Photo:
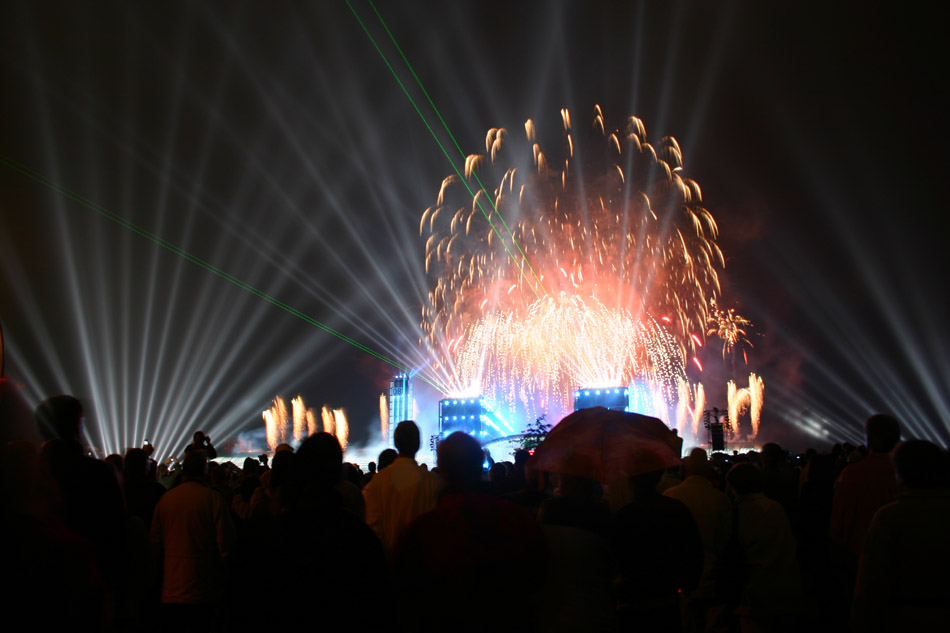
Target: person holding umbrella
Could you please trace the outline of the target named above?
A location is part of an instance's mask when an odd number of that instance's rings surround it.
[[[623,629],[648,630],[653,632],[682,631],[680,596],[696,587],[702,574],[704,557],[702,541],[694,519],[686,506],[677,500],[662,496],[656,489],[665,469],[679,465],[682,440],[657,418],[596,407],[580,410],[566,417],[550,431],[533,456],[532,465],[537,469],[592,479],[605,483],[625,478],[629,481],[633,501],[622,508],[615,517],[610,533],[610,541],[616,560],[616,592],[618,625]]]

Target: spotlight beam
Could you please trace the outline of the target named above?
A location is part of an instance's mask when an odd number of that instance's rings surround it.
[[[336,330],[299,310],[200,258],[191,254],[174,244],[68,189],[48,179],[42,175],[0,153],[0,164],[13,170],[81,205],[100,214],[127,229],[149,240],[184,259],[208,271],[259,298],[264,300],[298,318],[404,372],[411,372],[410,368],[380,353],[352,338]],[[442,387],[421,376],[419,378],[437,389]]]
[[[538,299],[548,294],[539,277],[514,239],[509,228],[495,206],[493,198],[485,189],[474,170],[472,172],[481,189],[492,202],[492,207],[507,230],[511,241],[523,256],[520,264],[501,233],[462,173],[439,138],[389,61],[350,2],[347,0],[347,5],[402,90],[448,161],[461,182],[466,188],[494,233],[498,236],[508,255],[518,268],[521,276],[525,278],[524,265],[528,266],[540,291],[529,281],[529,286]],[[396,42],[374,5],[370,2],[380,21],[420,87],[464,159],[465,156],[451,132]]]
[[[458,151],[460,156],[464,160],[466,156],[460,145],[448,126],[417,74],[373,2],[369,0],[370,5],[387,34],[428,102]],[[528,267],[543,293],[547,294],[539,276],[530,263],[525,253],[515,239],[511,230],[504,218],[498,210],[494,197],[490,196],[479,176],[476,169],[472,173],[482,192],[487,195],[494,212],[501,222],[508,234],[510,239],[521,255],[522,260]],[[478,201],[480,209],[485,213]]]

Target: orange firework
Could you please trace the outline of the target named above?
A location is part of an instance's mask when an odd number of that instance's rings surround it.
[[[321,410],[321,417],[323,424],[323,431],[332,435],[336,435],[336,422],[333,410],[329,406],[324,405]]]
[[[380,424],[381,436],[384,441],[387,441],[389,436],[389,411],[387,398],[385,394],[380,394],[379,400]]]
[[[727,355],[733,355],[736,350],[746,347],[751,348],[753,344],[747,339],[748,328],[752,325],[750,321],[736,313],[735,309],[724,310],[719,307],[714,298],[710,303],[710,315],[707,320],[709,328],[706,335],[717,335],[723,342],[723,360],[726,360]],[[744,359],[748,362],[744,349],[743,351]]]
[[[658,150],[648,143],[642,121],[630,116],[621,130],[607,131],[600,108],[595,108],[593,149],[575,167],[575,155],[581,142],[575,140],[568,111],[562,111],[565,150],[563,158],[552,162],[536,142],[533,122],[526,123],[526,144],[511,140],[507,130],[492,128],[486,138],[486,155],[472,155],[466,160],[465,181],[453,175],[444,180],[437,203],[422,214],[420,230],[427,235],[425,268],[434,280],[422,322],[437,349],[445,349],[444,339],[458,339],[481,313],[500,311],[522,316],[533,303],[545,297],[575,296],[640,315],[675,315],[672,332],[683,351],[696,345],[688,333],[704,329],[709,315],[709,301],[719,293],[718,269],[724,261],[716,242],[718,229],[712,215],[703,207],[699,185],[683,175],[681,150],[673,137],[662,138]],[[521,155],[531,156],[530,168],[521,167]],[[499,183],[490,193],[479,186],[487,182]]]
[[[749,387],[739,389],[734,381],[728,381],[727,386],[727,393],[730,423],[734,432],[738,432],[738,418],[746,412],[750,412],[750,421],[752,428],[752,437],[757,436],[760,424],[761,413],[764,401],[764,383],[760,377],[753,373],[749,375]]]
[[[482,317],[469,328],[451,362],[454,371],[450,379],[453,396],[487,395],[496,404],[505,403],[512,409],[522,407],[529,416],[538,416],[549,409],[535,404],[546,403],[567,410],[573,387],[603,388],[627,384],[636,377],[656,386],[669,405],[674,400],[676,382],[685,379],[675,340],[659,325],[645,318],[638,320],[624,310],[605,306],[595,299],[584,301],[577,297],[561,297],[559,301],[549,297],[531,304],[523,316],[508,312],[497,312]]]
[[[687,352],[702,342],[689,333],[706,329],[710,303],[719,293],[718,269],[723,265],[714,217],[703,207],[699,186],[684,175],[681,149],[673,137],[662,138],[657,149],[649,143],[641,120],[629,116],[620,130],[608,130],[599,106],[594,113],[593,134],[575,138],[569,111],[562,110],[564,155],[552,161],[537,142],[533,121],[526,122],[524,142],[513,138],[504,128],[493,128],[487,133],[485,153],[467,157],[464,178],[452,175],[443,181],[436,204],[422,214],[419,231],[427,237],[425,267],[432,282],[428,303],[423,309],[423,326],[454,395],[481,393],[509,403],[565,402],[574,386],[619,385],[637,378],[652,384],[666,405],[674,403]],[[489,192],[484,185],[498,183]]]
[[[293,423],[293,438],[295,442],[299,443],[308,437],[307,412],[306,406],[302,397],[299,395],[291,400]]]
[[[335,434],[340,444],[341,448],[345,451],[347,447],[349,430],[348,421],[343,409],[336,409],[333,411],[335,422]]]
[[[291,423],[288,413],[285,401],[278,395],[273,401],[271,406],[262,412],[262,416],[264,420],[268,445],[273,450],[281,443],[287,439],[288,433],[288,427]]]

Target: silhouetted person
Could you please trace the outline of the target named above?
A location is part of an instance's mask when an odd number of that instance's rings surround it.
[[[147,529],[150,529],[154,509],[166,489],[155,480],[154,473],[149,473],[149,459],[143,449],[130,449],[126,454],[124,462],[124,476],[126,504],[128,513],[139,518]]]
[[[521,449],[517,449],[514,454],[514,468],[511,477],[512,489],[516,491],[524,488],[526,484],[526,478],[525,465],[531,456],[527,450]]]
[[[697,588],[684,596],[684,616],[687,631],[704,630],[703,623],[706,613],[713,603],[715,589],[714,576],[714,567],[723,544],[717,539],[723,530],[723,523],[728,521],[731,505],[726,495],[713,487],[709,477],[712,473],[705,451],[697,447],[683,461],[684,480],[680,485],[669,488],[662,494],[681,502],[688,508],[696,523],[703,543],[704,555],[703,575]]]
[[[272,462],[272,467],[261,481],[262,485],[253,492],[250,501],[250,516],[256,520],[267,521],[275,519],[285,512],[288,504],[288,490],[294,479],[296,456],[293,451],[283,450],[275,452]]]
[[[147,473],[149,477],[157,481],[157,473],[158,465],[156,461],[152,456],[154,452],[154,447],[147,440],[143,445],[141,450],[144,452],[147,462]]]
[[[948,454],[932,443],[914,439],[903,444],[894,453],[894,464],[901,490],[895,501],[880,508],[873,518],[865,540],[858,573],[852,610],[852,630],[862,633],[866,631],[936,631],[946,626],[950,619],[950,491],[948,487]]]
[[[555,496],[547,499],[541,504],[538,517],[547,547],[549,559],[548,572],[541,590],[538,615],[540,630],[548,632],[599,631],[614,631],[614,558],[609,543],[610,514],[609,507],[603,497],[603,487],[599,481],[566,474],[558,474]]]
[[[861,550],[868,527],[873,516],[880,507],[894,500],[898,492],[894,469],[889,454],[900,439],[900,423],[891,416],[879,414],[869,418],[864,425],[869,455],[857,463],[848,465],[840,474],[835,488],[831,524],[831,540],[848,558],[848,565],[853,567]]]
[[[393,463],[398,456],[398,452],[390,447],[380,452],[378,459],[378,472],[383,470]]]
[[[735,495],[734,510],[724,528],[727,534],[735,529],[741,550],[741,561],[745,568],[745,581],[735,613],[743,630],[774,631],[797,631],[795,616],[801,611],[802,601],[800,574],[796,557],[796,542],[789,522],[782,505],[764,495],[761,470],[749,463],[740,463],[733,467],[727,475],[727,483]],[[738,524],[733,526],[732,517],[737,518]]]
[[[554,492],[554,496],[547,499],[541,504],[539,511],[539,523],[547,525],[557,525],[574,527],[586,530],[603,538],[608,538],[611,519],[609,507],[603,497],[603,487],[600,482],[587,478],[566,474],[557,474],[558,485]]]
[[[445,481],[444,492],[435,509],[417,518],[410,526],[397,553],[395,585],[399,593],[397,616],[405,630],[483,632],[491,622],[513,631],[535,631],[535,617],[532,594],[543,576],[546,559],[539,529],[532,517],[519,508],[481,490],[483,452],[477,440],[462,432],[455,432],[438,445],[438,468]]]
[[[410,420],[398,423],[394,433],[394,442],[399,454],[391,465],[378,472],[362,491],[366,504],[366,522],[383,544],[389,556],[393,555],[397,545],[409,524],[417,517],[435,507],[441,483],[437,476],[421,468],[414,459],[420,445],[420,434],[417,425]]]
[[[367,485],[372,479],[376,475],[377,469],[377,465],[375,461],[369,461],[367,468],[367,472],[363,475],[361,485],[361,489]]]
[[[629,484],[633,500],[618,511],[615,518],[613,545],[616,555],[619,579],[617,586],[618,618],[621,629],[648,630],[652,632],[682,631],[680,612],[680,592],[690,592],[698,586],[703,570],[704,557],[702,540],[695,521],[686,506],[678,500],[661,495],[656,489],[666,471],[659,470],[630,477]]]
[[[34,444],[21,440],[0,445],[0,541],[4,544],[3,563],[6,581],[0,601],[7,616],[8,629],[12,630],[20,623],[27,622],[44,630],[67,631],[81,627],[98,631],[111,630],[115,623],[105,584],[96,563],[91,542],[66,527],[60,515],[58,487]]]
[[[368,630],[383,630],[383,625],[391,617],[389,572],[382,547],[372,531],[357,517],[345,509],[337,486],[340,480],[343,454],[337,438],[327,433],[318,433],[309,437],[297,450],[294,477],[286,493],[287,509],[278,522],[271,542],[279,548],[274,557],[267,561],[268,582],[252,587],[252,617],[247,623],[249,629],[259,625],[275,631],[309,628],[324,629],[340,628],[347,618],[354,618]],[[366,574],[376,581],[368,586],[363,583]],[[247,602],[236,606],[243,612]],[[256,567],[262,563],[258,561],[250,561]]]
[[[858,462],[847,465],[838,477],[834,492],[829,532],[829,548],[832,564],[837,572],[839,604],[838,615],[840,625],[845,625],[849,610],[848,605],[852,593],[857,570],[857,563],[870,522],[879,508],[894,500],[898,492],[895,473],[889,454],[900,439],[900,426],[898,420],[888,415],[878,414],[868,418],[865,423],[865,433],[869,454]]]
[[[489,488],[492,493],[501,496],[511,491],[511,487],[508,475],[508,470],[504,462],[495,462],[490,468],[488,473],[489,483]]]
[[[828,542],[834,485],[834,471],[835,457],[831,454],[820,454],[812,450],[806,452],[808,462],[801,474],[799,502],[800,537],[799,558],[802,564],[803,585],[816,600],[820,618],[826,619],[834,617],[837,586],[830,562]]]
[[[44,400],[37,408],[35,414],[38,427],[41,433],[55,438],[44,443],[41,452],[59,486],[62,497],[62,514],[67,527],[93,542],[97,566],[114,598],[120,601],[123,591],[122,579],[126,529],[124,501],[114,468],[102,461],[85,456],[79,440],[83,421],[83,407],[79,400],[69,395],[57,395]]]
[[[206,436],[202,431],[196,431],[193,436],[193,442],[186,447],[184,451],[186,455],[194,450],[200,450],[205,453],[209,461],[217,458],[217,452],[211,442],[210,437]]]
[[[798,495],[796,474],[789,463],[786,452],[776,443],[769,442],[762,446],[760,457],[761,470],[763,483],[763,493],[768,497],[780,503],[794,529],[797,529]]]
[[[236,535],[232,520],[222,497],[205,483],[208,460],[204,450],[192,450],[186,455],[182,470],[182,482],[162,496],[155,509],[151,530],[151,542],[155,550],[155,557],[161,568],[161,601],[163,605],[166,626],[184,627],[188,630],[223,630],[226,626],[225,613],[222,609],[226,586],[225,561],[235,543]]]

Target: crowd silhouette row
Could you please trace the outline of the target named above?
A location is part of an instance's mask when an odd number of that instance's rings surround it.
[[[82,402],[70,396],[53,396],[35,408],[35,424],[48,439],[40,445],[21,439],[6,443],[0,461],[7,614],[25,613],[30,624],[46,629],[81,625],[89,630],[170,631],[278,630],[282,627],[418,631],[900,631],[936,630],[950,620],[950,469],[947,451],[926,441],[902,439],[898,420],[879,414],[866,420],[866,446],[841,445],[793,456],[774,443],[743,455],[692,450],[679,468],[622,476],[611,483],[534,470],[527,450],[485,468],[486,454],[474,438],[457,432],[439,443],[436,468],[416,463],[420,432],[411,420],[398,424],[393,443],[366,472],[345,461],[337,438],[322,432],[295,448],[281,444],[270,460],[247,458],[242,467],[218,459],[210,438],[198,430],[177,466],[157,465],[148,446],[100,460],[84,455],[79,441],[83,416]]]

